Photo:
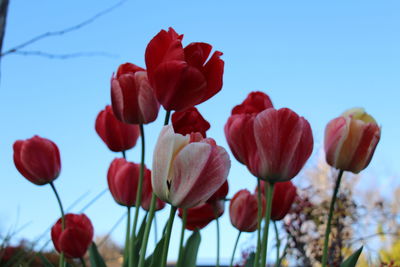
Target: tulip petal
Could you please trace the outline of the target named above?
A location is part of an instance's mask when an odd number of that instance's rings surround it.
[[[212,49],[211,45],[206,43],[196,42],[197,43],[192,43],[185,47],[184,50],[185,55],[185,59],[188,64],[200,69],[201,67],[202,69],[203,65],[207,59]]]
[[[208,62],[205,65],[203,71],[205,77],[207,81],[207,89],[203,97],[199,103],[198,101],[198,104],[203,102],[207,100],[216,94],[222,89],[223,81],[224,65],[224,61],[220,58],[223,54],[223,53],[219,51],[215,51]]]
[[[325,131],[325,137],[324,144],[326,155],[327,163],[333,166],[336,166],[337,160],[339,156],[340,151],[349,133],[349,129],[350,119],[345,117],[339,117],[334,119],[327,124]]]

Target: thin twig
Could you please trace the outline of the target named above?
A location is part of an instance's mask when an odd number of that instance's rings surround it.
[[[30,56],[37,56],[44,57],[52,59],[66,59],[80,57],[91,57],[96,56],[107,57],[116,58],[119,56],[118,55],[110,53],[100,51],[84,52],[77,52],[62,54],[57,54],[40,51],[36,50],[30,51],[20,50],[18,50],[13,53],[17,55]]]

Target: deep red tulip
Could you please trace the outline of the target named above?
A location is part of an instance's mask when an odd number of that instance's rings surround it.
[[[350,171],[354,173],[358,173],[367,167],[371,160],[377,145],[380,139],[381,131],[375,120],[362,109],[357,108],[349,110],[339,117],[329,122],[325,130],[325,141],[326,161],[332,166],[338,169],[346,171]]]
[[[24,250],[22,246],[8,246],[1,249],[0,250],[0,264],[4,264],[10,262],[10,264],[12,260],[17,260],[19,255],[19,257],[23,256],[26,252],[24,252]]]
[[[210,138],[205,139],[198,133],[184,136],[180,134],[175,133],[172,126],[168,125],[163,128],[158,139],[153,156],[153,168],[152,183],[154,192],[160,199],[170,203],[175,207],[190,208],[205,202],[213,195],[226,180],[230,169],[230,162],[229,157],[224,148],[217,146],[214,140]]]
[[[137,189],[139,181],[140,169],[140,165],[135,163],[129,162],[122,158],[117,158],[112,161],[108,171],[107,178],[109,189],[114,199],[118,204],[129,207],[134,206],[136,202],[136,197]],[[146,176],[151,176],[151,172],[145,167],[144,179],[151,179]]]
[[[206,132],[210,127],[209,122],[204,119],[198,110],[194,107],[193,107],[183,111],[174,112],[171,119],[173,127],[175,132],[184,135],[189,134],[197,132],[201,133],[204,138],[206,137]]]
[[[224,200],[219,200],[212,203],[208,203],[203,204],[187,209],[187,219],[185,228],[192,231],[197,229],[199,230],[207,226],[210,222],[219,217],[223,215],[224,211]],[[183,215],[183,209],[179,208],[178,211],[178,215],[181,219]]]
[[[225,199],[229,191],[229,187],[227,179],[224,184],[207,200],[207,203],[211,203],[216,201],[223,200]]]
[[[115,115],[120,121],[131,124],[146,124],[152,122],[157,118],[159,109],[159,104],[156,98],[153,90],[148,81],[146,70],[130,63],[124,63],[118,69],[117,74],[112,76],[111,83],[111,91],[112,107]]]
[[[272,202],[271,219],[276,221],[284,218],[289,211],[297,195],[297,189],[290,180],[286,182],[279,182],[275,184]],[[265,193],[264,188],[265,184],[264,181],[261,181],[261,191],[263,195]]]
[[[244,189],[237,192],[231,200],[229,209],[231,222],[234,227],[241,231],[248,232],[252,232],[257,229],[258,217],[258,207],[257,196],[256,194],[252,194],[247,190]],[[265,199],[266,198],[262,197],[262,207],[263,209],[262,214],[266,213],[265,212]]]
[[[246,165],[250,169],[257,169],[259,165],[259,156],[257,152],[257,147],[254,135],[254,120],[257,114],[265,110],[273,107],[271,100],[265,93],[259,92],[251,92],[243,103],[233,108],[232,113],[226,124],[224,129],[226,138],[233,154],[238,161]]]
[[[146,170],[150,173],[145,175],[143,180],[142,195],[141,206],[144,210],[149,211],[150,209],[151,200],[153,191],[151,181],[151,170]],[[164,202],[157,197],[156,198],[155,212],[156,211],[163,209],[165,206],[165,202]]]
[[[140,134],[139,126],[137,125],[127,124],[120,121],[115,117],[113,112],[111,106],[108,105],[104,110],[100,111],[96,119],[95,129],[98,134],[111,151],[120,152],[128,150],[134,147]]]
[[[56,249],[59,253],[63,252],[67,258],[79,258],[83,257],[91,244],[93,239],[94,231],[92,224],[89,218],[84,214],[65,214],[65,228],[66,229],[62,230],[62,222],[61,217],[51,229],[51,237],[54,245]]]
[[[182,42],[183,35],[179,35],[171,28],[167,31],[161,30],[149,43],[146,49],[145,58],[150,83],[154,88],[158,99],[162,106],[167,110],[172,110],[181,111],[206,101],[220,91],[222,87],[222,79],[224,68],[224,62],[219,57],[223,54],[216,50],[209,59],[212,46],[206,43],[191,43],[183,49]]]
[[[15,142],[13,146],[14,154],[13,156],[15,165],[19,172],[27,179],[31,182],[37,185],[43,185],[51,182],[58,177],[61,169],[60,153],[56,144],[48,139],[42,138],[37,135],[27,140],[19,140]]]

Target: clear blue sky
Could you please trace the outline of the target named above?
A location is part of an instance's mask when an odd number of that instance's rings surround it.
[[[223,90],[208,102],[200,105],[199,109],[212,125],[209,136],[228,149],[223,132],[223,127],[233,106],[241,102],[252,90],[261,90],[270,95],[276,107],[289,107],[309,120],[312,126],[315,140],[314,156],[309,165],[313,164],[320,149],[326,123],[346,109],[356,106],[365,107],[382,126],[382,138],[370,167],[364,173],[367,184],[378,183],[383,190],[398,182],[392,178],[399,173],[400,75],[400,34],[399,1],[252,1],[131,1],[87,27],[60,37],[48,38],[25,49],[57,53],[65,53],[102,51],[118,55],[118,57],[85,57],[63,60],[13,55],[3,58],[1,65],[0,112],[0,185],[0,228],[3,233],[14,226],[32,222],[17,236],[33,240],[60,215],[50,187],[37,187],[25,180],[15,169],[12,158],[12,143],[18,139],[25,139],[37,134],[55,141],[61,150],[62,172],[56,183],[66,207],[88,190],[91,194],[72,211],[77,212],[91,198],[106,187],[106,174],[110,161],[119,155],[108,151],[94,130],[94,121],[98,112],[110,103],[110,77],[120,64],[127,61],[144,66],[144,51],[147,43],[159,30],[173,26],[177,32],[185,34],[184,44],[194,41],[208,42],[224,53],[225,71]],[[4,48],[10,48],[46,31],[57,30],[73,25],[114,4],[114,1],[52,1],[48,0],[36,1],[12,0],[9,9]],[[85,212],[93,221],[96,234],[105,234],[125,210],[114,203],[109,192]],[[254,189],[255,179],[232,157],[233,163],[230,176],[230,197],[241,188]],[[211,223],[202,233],[203,237],[199,257],[203,262],[215,256],[215,224]],[[223,229],[221,254],[224,260],[230,257],[236,233],[229,223],[227,211],[222,220]],[[160,112],[159,120],[146,127],[148,145],[146,163],[151,167],[151,154],[165,113]],[[176,219],[169,258],[176,258],[180,224],[180,219]],[[124,236],[124,223],[113,233],[113,238],[121,244]],[[128,153],[128,159],[139,162],[139,146]],[[168,214],[168,208],[158,214],[160,230]],[[246,240],[251,239],[252,235],[242,235],[243,247],[249,244]],[[297,176],[295,183],[301,187],[302,178]]]

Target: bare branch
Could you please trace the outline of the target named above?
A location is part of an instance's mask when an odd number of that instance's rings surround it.
[[[6,23],[7,12],[8,10],[9,0],[0,0],[0,53],[2,50],[2,48],[5,31]]]
[[[116,4],[106,9],[83,21],[82,22],[70,27],[60,30],[56,31],[52,31],[41,34],[27,41],[8,50],[0,54],[0,57],[13,53],[15,53],[21,49],[34,43],[40,40],[50,37],[58,36],[63,35],[70,32],[75,31],[88,25],[92,23],[99,18],[103,16],[112,11],[123,4],[123,3],[127,1],[128,0],[121,0]]]
[[[116,58],[119,56],[118,55],[110,53],[100,51],[88,52],[78,52],[62,54],[56,54],[40,51],[22,51],[18,50],[12,53],[17,55],[32,56],[37,56],[44,57],[52,59],[65,59],[81,57],[91,57],[96,56],[109,57]]]

